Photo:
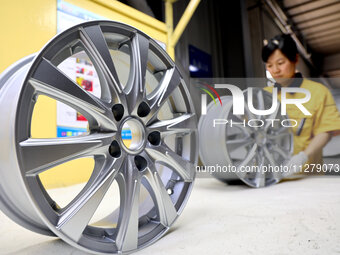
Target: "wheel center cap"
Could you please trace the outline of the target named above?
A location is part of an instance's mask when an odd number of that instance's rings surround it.
[[[255,137],[255,141],[257,145],[262,146],[265,144],[267,139],[266,140],[266,136],[263,132],[259,132],[257,133],[256,133]]]
[[[121,127],[119,131],[120,133],[122,147],[127,151],[133,154],[140,152],[140,151],[143,147],[145,143],[145,128],[143,124],[137,119],[133,118],[127,118],[121,125]]]

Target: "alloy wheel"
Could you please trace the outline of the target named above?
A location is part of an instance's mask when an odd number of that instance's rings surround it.
[[[75,26],[56,36],[37,54],[21,60],[10,67],[0,76],[0,104],[3,111],[0,117],[2,125],[0,135],[2,146],[0,156],[0,207],[8,216],[21,225],[33,231],[48,235],[57,235],[70,244],[88,252],[106,254],[113,254],[136,251],[158,240],[169,228],[181,213],[189,196],[195,175],[194,166],[197,160],[197,150],[196,117],[189,93],[179,72],[172,60],[158,44],[145,34],[130,26],[116,22],[104,21],[92,21]],[[88,132],[78,136],[63,138],[32,138],[31,133],[31,123],[35,105],[40,96],[51,98],[72,108],[84,116],[88,122]],[[94,159],[94,168],[88,181],[81,190],[67,205],[61,206],[51,196],[40,179],[40,175],[59,165],[85,156]],[[71,58],[85,57],[94,67],[98,77],[101,92],[99,96],[89,93],[68,76],[62,68],[64,61]],[[111,209],[111,213],[95,224],[89,224],[113,182],[118,186],[119,206]],[[128,146],[122,137],[122,131],[127,125],[134,136]],[[117,54],[126,60],[128,64],[120,63],[116,58]]]
[[[200,145],[200,158],[205,166],[220,166],[222,170],[217,169],[212,174],[217,178],[224,181],[228,181],[240,179],[248,185],[257,188],[271,185],[280,181],[284,176],[284,169],[279,166],[283,166],[291,157],[293,149],[293,137],[290,126],[291,124],[286,116],[280,114],[281,106],[278,101],[278,106],[274,112],[267,116],[261,116],[253,114],[249,109],[247,99],[245,103],[244,115],[233,115],[233,101],[231,96],[221,97],[223,105],[222,110],[212,102],[208,106],[206,115],[201,117],[199,123]],[[263,110],[271,108],[272,104],[272,95],[269,93],[259,88],[253,88],[252,98],[254,109]],[[213,128],[213,119],[219,119],[229,123],[222,125],[216,125]],[[244,90],[245,99],[248,91]],[[267,121],[271,119],[276,119],[276,121]],[[229,125],[232,121],[234,125]]]

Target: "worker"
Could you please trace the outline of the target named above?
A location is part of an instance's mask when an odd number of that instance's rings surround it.
[[[310,100],[302,105],[312,114],[306,116],[295,104],[287,104],[287,114],[289,119],[293,119],[297,121],[296,125],[292,129],[294,136],[294,155],[286,165],[290,167],[290,171],[285,175],[290,175],[299,172],[303,169],[307,172],[311,172],[311,164],[323,164],[322,157],[322,148],[330,141],[331,137],[340,134],[340,116],[331,93],[327,87],[321,84],[302,77],[301,73],[295,71],[299,58],[297,47],[293,39],[288,35],[283,34],[276,36],[268,41],[264,40],[264,45],[262,51],[262,59],[265,63],[266,69],[276,81],[275,85],[264,88],[271,93],[274,87],[278,87],[278,99],[281,99],[281,87],[297,87],[304,88],[310,91],[311,95]],[[287,93],[286,98],[293,99],[304,98],[306,94],[300,93]]]

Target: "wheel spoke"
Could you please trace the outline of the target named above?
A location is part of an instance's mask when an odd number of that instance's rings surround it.
[[[246,103],[245,106],[245,114],[244,116],[246,121],[245,124],[245,128],[249,133],[253,133],[254,131],[252,130],[258,130],[259,128],[260,127],[254,126],[255,127],[250,127],[248,124],[250,120],[254,119],[258,119],[250,110],[248,106],[248,103]]]
[[[193,181],[194,167],[194,165],[189,161],[183,158],[171,150],[166,144],[162,143],[157,148],[149,147],[145,149],[148,155],[157,163],[157,162],[162,163],[168,167],[176,172],[184,181],[189,182]]]
[[[129,80],[130,82],[127,86],[127,101],[128,109],[129,113],[133,113],[133,111],[137,109],[136,105],[141,102],[145,95],[145,77],[146,73],[148,56],[149,44],[149,40],[137,33],[133,38],[131,43],[132,59],[132,72],[130,72],[130,76]]]
[[[150,119],[151,119],[156,116],[160,109],[169,97],[173,91],[177,88],[181,81],[180,75],[177,69],[176,68],[172,68],[172,69],[167,70],[162,80],[159,85],[148,97],[148,103],[151,109],[151,111],[147,119],[146,118],[147,124]]]
[[[247,103],[245,105],[245,114],[246,122],[250,120],[251,119],[256,119],[256,117],[250,110]],[[257,129],[257,127],[254,128]]]
[[[242,122],[242,126],[234,123],[232,127],[234,127],[241,131],[241,134],[242,132],[244,136],[249,137],[253,132],[253,131],[248,125],[246,120],[245,125],[244,127]],[[243,120],[242,121],[243,123]]]
[[[241,163],[242,164],[239,164],[244,166],[249,164],[251,160],[253,160],[256,155],[257,150],[258,146],[256,143],[252,146],[252,147],[250,151],[248,151],[248,153],[246,157]]]
[[[91,156],[98,154],[104,154],[111,143],[114,133],[109,133],[107,134],[93,134],[86,136],[82,136],[65,138],[35,139],[30,138],[20,143],[21,154],[24,163],[23,165],[26,175],[36,175],[48,169],[71,160],[82,157]]]
[[[151,196],[157,209],[160,223],[166,227],[170,227],[176,218],[177,216],[177,212],[172,201],[165,188],[156,168],[154,164],[149,164],[143,177],[144,184]]]
[[[138,245],[138,234],[139,212],[139,198],[141,183],[141,174],[135,166],[131,155],[125,163],[124,169],[118,175],[116,180],[117,180],[119,186],[121,199],[120,208],[119,218],[117,226],[116,243],[118,250],[122,252],[126,251],[130,251],[136,249]]]
[[[265,183],[266,173],[263,171],[264,159],[263,155],[262,155],[258,153],[256,157],[257,157],[258,162],[257,166],[258,166],[255,177],[255,184],[257,188],[266,186],[265,185]]]
[[[196,127],[195,128],[195,123],[194,114],[184,114],[173,119],[165,120],[160,120],[156,122],[155,122],[146,128],[151,132],[154,131],[158,131],[160,132],[162,137],[163,137],[174,134],[187,134],[193,132],[193,131]]]
[[[53,98],[68,105],[84,115],[92,126],[96,124],[107,130],[112,130],[115,125],[114,124],[111,119],[112,113],[109,108],[107,108],[103,102],[83,89],[70,79],[47,60],[43,59],[40,63],[35,73],[29,81],[37,93]]]
[[[82,191],[80,195],[69,204],[61,214],[57,226],[57,228],[70,237],[74,240],[78,241],[86,227],[96,211],[99,205],[113,181],[118,171],[113,171],[113,165],[117,165],[109,161],[104,164],[102,169],[97,176],[90,185],[87,185],[87,188]]]
[[[276,181],[280,181],[284,176],[284,172],[280,171],[274,171],[270,174],[272,174],[272,178],[276,180]]]
[[[277,152],[280,156],[283,156],[281,157],[285,160],[289,159],[290,155],[291,154],[287,151],[286,151],[278,146],[276,145],[277,146],[273,146],[273,151]]]
[[[274,136],[281,135],[279,134],[284,134],[289,133],[286,131],[288,131],[287,127],[282,126],[278,129],[277,130],[273,130],[274,132]]]
[[[278,140],[280,141],[286,137],[290,135],[288,132],[283,132],[273,135],[268,134],[267,137],[268,139],[273,140]]]
[[[98,69],[102,72],[103,77],[108,84],[108,88],[104,89],[103,93],[109,93],[112,99],[116,95],[122,94],[122,86],[118,78],[111,55],[100,26],[96,25],[97,26],[89,26],[84,28],[80,30],[80,38],[85,46],[85,47],[99,67]]]
[[[263,146],[264,155],[270,164],[271,166],[275,167],[277,164],[273,156],[269,151],[266,146]]]
[[[226,141],[226,143],[227,147],[230,152],[235,150],[241,147],[245,147],[253,143],[253,141],[251,139],[247,138],[241,138],[243,139],[238,139],[230,140]]]
[[[248,165],[251,161],[252,160],[255,158],[258,146],[255,142],[250,151],[248,151],[246,158],[238,164],[237,170],[236,174],[237,172],[238,177],[242,179],[245,178],[248,173],[244,168],[241,172],[241,167],[244,166]]]

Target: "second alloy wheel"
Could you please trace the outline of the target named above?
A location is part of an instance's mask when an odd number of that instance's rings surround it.
[[[293,135],[290,127],[291,123],[287,116],[280,114],[281,108],[281,104],[277,101],[277,107],[273,113],[267,116],[253,114],[249,108],[247,99],[244,103],[244,115],[237,115],[233,113],[233,100],[231,96],[225,96],[220,98],[223,105],[222,109],[215,106],[214,102],[210,103],[207,108],[207,114],[201,117],[199,122],[200,146],[200,158],[205,166],[220,167],[211,173],[220,180],[228,182],[240,179],[249,186],[257,188],[268,186],[279,182],[284,176],[284,166],[292,156],[293,148]],[[272,108],[273,103],[272,95],[260,88],[252,88],[252,104],[255,109],[263,110]],[[222,121],[223,124],[213,126],[216,119]],[[249,89],[243,92],[246,98]]]

